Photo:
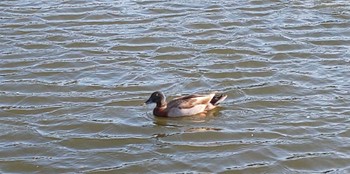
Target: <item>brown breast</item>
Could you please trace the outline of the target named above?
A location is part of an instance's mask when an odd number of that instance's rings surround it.
[[[167,113],[165,109],[167,108],[164,107],[156,107],[155,109],[154,107],[153,113],[155,116],[166,117],[167,117]]]

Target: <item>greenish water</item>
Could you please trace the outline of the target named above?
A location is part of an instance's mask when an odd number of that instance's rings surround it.
[[[0,173],[198,173],[350,173],[350,167],[350,91],[350,29],[350,4],[346,1],[313,1],[309,2],[289,1],[141,1],[57,1],[19,1],[0,1],[0,161]],[[215,90],[225,92],[228,96],[222,107],[211,112],[205,117],[189,117],[177,119],[156,118],[152,114],[152,107],[140,106],[155,90],[162,90],[169,99],[185,94]]]

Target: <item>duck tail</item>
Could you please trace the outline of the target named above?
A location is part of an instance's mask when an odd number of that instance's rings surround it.
[[[211,99],[210,103],[213,105],[217,105],[221,102],[227,98],[227,95],[221,94],[215,94],[215,96]]]

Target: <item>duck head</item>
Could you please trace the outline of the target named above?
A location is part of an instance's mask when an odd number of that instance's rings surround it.
[[[152,93],[150,97],[145,103],[146,104],[156,103],[158,107],[160,107],[166,105],[165,98],[164,94],[162,92],[158,91],[157,91],[153,93]]]

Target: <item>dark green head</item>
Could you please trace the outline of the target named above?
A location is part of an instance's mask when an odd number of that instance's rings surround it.
[[[155,91],[157,92],[152,93],[150,97],[145,103],[146,104],[157,103],[157,107],[158,105],[160,106],[164,104],[165,104],[165,97],[163,93],[159,91]]]

